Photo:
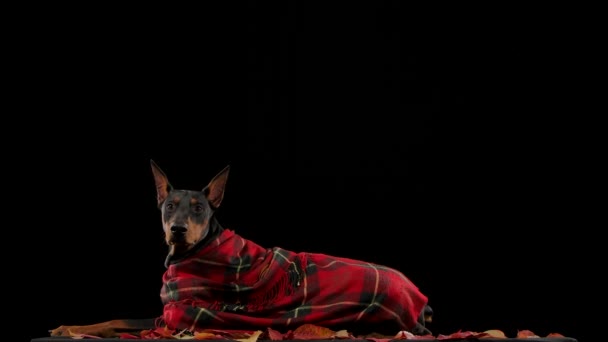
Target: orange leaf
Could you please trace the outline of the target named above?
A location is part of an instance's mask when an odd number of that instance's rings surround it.
[[[166,327],[158,327],[158,328],[147,330],[142,330],[140,333],[141,338],[144,339],[157,339],[161,338],[174,339],[177,338],[172,334],[175,332],[170,330]]]
[[[293,331],[294,339],[331,339],[335,334],[335,332],[327,328],[310,324],[304,324]]]
[[[215,333],[214,334],[227,337],[231,339],[241,339],[248,338],[257,332],[254,330],[229,330],[209,329],[205,329],[199,332]]]
[[[519,330],[517,334],[516,338],[540,338],[540,336],[536,335],[536,334],[529,330]]]
[[[207,332],[197,332],[195,333],[194,334],[194,339],[199,340],[205,340],[218,339],[222,339],[222,337],[217,335],[213,333]]]

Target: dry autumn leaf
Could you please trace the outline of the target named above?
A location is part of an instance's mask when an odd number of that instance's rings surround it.
[[[80,333],[74,333],[69,329],[68,328],[68,332],[72,339],[83,339],[90,338],[97,339],[101,339],[101,337],[97,336],[84,334]]]
[[[565,338],[565,336],[561,334],[557,333],[550,333],[546,336],[549,338],[553,337],[560,338]]]
[[[311,324],[305,324],[295,329],[293,333],[294,339],[303,340],[307,340],[316,339],[314,340],[323,339],[331,339],[336,334],[333,330],[323,327]]]
[[[267,334],[270,340],[283,340],[283,334],[271,328],[267,328]]]
[[[344,339],[353,338],[352,334],[351,334],[346,330],[340,330],[336,332],[334,336],[335,338]]]
[[[539,338],[541,337],[537,335],[533,332],[529,330],[519,330],[517,334],[516,338]]]
[[[198,332],[194,334],[194,339],[199,340],[208,340],[221,338],[221,337],[213,333],[207,332]]]
[[[484,337],[491,338],[507,338],[503,331],[495,329],[490,329],[492,330],[487,330],[483,332],[486,334],[488,335]]]
[[[403,339],[414,339],[415,335],[407,331],[401,330],[403,331],[399,331],[394,337],[394,339],[398,340]]]
[[[259,342],[261,336],[271,341],[292,340],[318,340],[349,339],[362,339],[373,342],[388,342],[392,340],[426,340],[445,341],[471,338],[476,339],[504,339],[508,338],[503,331],[496,329],[487,330],[483,332],[460,331],[447,335],[415,335],[407,331],[399,331],[395,336],[376,336],[372,334],[365,337],[356,338],[347,330],[334,331],[328,328],[311,324],[304,324],[294,330],[290,330],[284,334],[271,328],[266,328],[266,334],[259,330],[225,330],[207,329],[193,333],[185,330],[180,332],[171,331],[165,327],[161,327],[151,330],[142,330],[139,336],[128,334],[121,335],[120,339],[144,339],[148,340],[171,339],[183,340],[187,339],[202,340],[230,340],[240,342]],[[530,330],[519,330],[516,337],[517,339],[541,338]],[[72,333],[68,330],[73,339],[83,339],[87,338],[98,339],[101,337],[89,335]],[[564,335],[557,333],[550,333],[546,337],[564,338]]]
[[[256,331],[250,335],[248,338],[239,339],[235,339],[236,341],[243,342],[256,342],[259,337],[262,333],[262,331]]]
[[[120,340],[121,339],[140,339],[140,337],[129,333],[123,333],[119,335]]]

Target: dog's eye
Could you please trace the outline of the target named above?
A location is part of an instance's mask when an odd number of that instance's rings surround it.
[[[199,204],[193,206],[193,211],[197,213],[199,213],[203,211],[204,209],[203,205]]]
[[[176,206],[172,203],[167,203],[166,205],[166,209],[170,211],[172,211],[175,207]]]

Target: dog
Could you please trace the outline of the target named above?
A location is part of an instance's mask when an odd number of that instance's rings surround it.
[[[363,261],[317,253],[295,252],[276,247],[265,248],[236,234],[233,230],[224,228],[214,214],[221,206],[231,165],[218,172],[201,191],[174,189],[166,175],[154,161],[150,160],[168,253],[165,262],[166,269],[160,296],[164,306],[162,316],[150,319],[113,320],[90,325],[72,326],[63,325],[50,331],[50,336],[72,336],[76,334],[92,335],[106,338],[161,327],[174,331],[189,331],[193,333],[205,329],[243,329],[259,330],[270,328],[281,330],[293,329],[308,323],[336,330],[345,329],[354,333],[370,332],[393,335],[403,330],[418,335],[432,334],[425,325],[432,319],[432,310],[428,304],[428,298],[401,272],[385,266]]]

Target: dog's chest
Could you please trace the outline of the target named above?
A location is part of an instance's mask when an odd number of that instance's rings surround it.
[[[280,296],[290,295],[298,285],[303,272],[300,259],[298,254],[278,248],[266,249],[231,232],[227,231],[194,256],[169,266],[163,277],[163,287],[161,291],[161,299],[165,302],[190,300],[197,302],[205,302],[214,303],[218,302],[234,304],[243,303],[253,304],[260,301],[262,296],[266,300],[275,299]]]

